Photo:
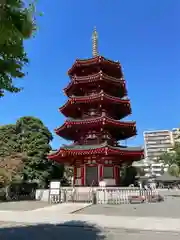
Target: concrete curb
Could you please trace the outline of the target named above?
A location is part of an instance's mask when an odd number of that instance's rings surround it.
[[[74,214],[80,211],[93,205],[91,202],[89,205],[85,206],[69,213]]]

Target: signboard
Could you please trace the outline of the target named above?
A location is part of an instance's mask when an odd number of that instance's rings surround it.
[[[60,193],[60,189],[61,185],[60,181],[54,181],[50,182],[50,195],[59,195]]]
[[[54,181],[50,182],[50,189],[59,189],[61,185],[60,181]]]

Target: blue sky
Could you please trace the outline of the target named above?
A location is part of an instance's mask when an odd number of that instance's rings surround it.
[[[27,68],[28,74],[23,80],[16,80],[17,85],[24,87],[23,91],[16,95],[7,94],[1,101],[0,108],[0,124],[7,124],[15,122],[19,117],[28,115],[40,118],[51,131],[56,127],[63,124],[64,118],[58,111],[58,107],[64,104],[67,99],[63,94],[62,90],[69,82],[67,71],[71,66],[76,58],[86,58],[91,57],[91,36],[94,25],[96,26],[99,36],[99,50],[100,54],[113,60],[119,60],[123,66],[125,77],[127,82],[128,94],[131,101],[133,113],[128,119],[137,121],[138,136],[132,141],[128,141],[129,144],[139,145],[143,144],[143,138],[142,134],[144,130],[161,129],[170,129],[174,127],[179,127],[180,115],[179,109],[180,97],[179,91],[180,85],[180,31],[179,27],[180,19],[180,0],[115,0],[111,1],[107,0],[93,0],[89,1],[81,0],[59,0],[57,1],[39,0],[38,6],[38,10],[44,12],[44,16],[38,19],[39,31],[35,38],[26,43],[26,49],[29,55],[31,62]],[[52,144],[54,148],[59,147],[65,141],[56,136]]]

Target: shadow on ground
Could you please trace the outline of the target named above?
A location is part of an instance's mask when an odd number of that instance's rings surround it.
[[[83,240],[101,240],[105,239],[105,236],[103,232],[96,226],[88,224],[84,222],[78,221],[69,221],[62,224],[42,224],[34,225],[18,226],[0,228],[0,239],[3,240],[20,240],[18,239],[25,240],[38,240],[41,238],[44,240],[70,240],[74,239]]]

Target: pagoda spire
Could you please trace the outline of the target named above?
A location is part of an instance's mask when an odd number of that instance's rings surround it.
[[[98,55],[98,34],[96,30],[96,28],[95,26],[93,31],[92,38],[92,53],[93,57],[99,56]]]

